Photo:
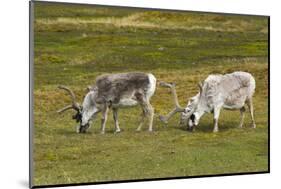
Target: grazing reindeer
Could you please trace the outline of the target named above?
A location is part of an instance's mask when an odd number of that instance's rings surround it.
[[[77,111],[77,114],[73,116],[73,119],[80,123],[77,127],[77,133],[85,133],[90,126],[90,122],[94,119],[96,115],[100,112],[102,113],[101,134],[105,133],[105,127],[107,119],[108,112],[110,108],[113,110],[113,116],[115,124],[115,132],[120,132],[117,113],[119,108],[126,107],[134,106],[139,104],[142,109],[142,115],[141,122],[136,131],[140,131],[144,121],[147,117],[149,121],[149,131],[152,131],[153,118],[154,114],[154,109],[150,103],[150,99],[154,94],[156,87],[156,78],[152,74],[140,73],[121,73],[119,74],[114,74],[104,75],[97,77],[95,85],[89,88],[88,87],[89,91],[84,98],[82,106],[77,103],[74,93],[68,88],[64,86],[59,86],[59,88],[67,91],[70,95],[72,99],[72,104],[65,107],[58,111],[58,113],[64,112],[69,109],[73,109]]]
[[[181,112],[181,118],[180,125],[188,125],[191,132],[199,123],[200,118],[206,113],[210,113],[210,112],[214,114],[214,127],[213,132],[218,132],[218,120],[220,113],[221,108],[232,110],[236,109],[240,110],[241,117],[239,127],[243,127],[245,107],[245,102],[248,106],[250,111],[252,123],[252,127],[256,128],[254,117],[253,101],[252,98],[254,94],[255,90],[255,81],[253,77],[250,73],[242,72],[233,72],[233,73],[222,75],[209,75],[205,81],[198,86],[200,90],[198,94],[190,99],[185,109],[179,105],[175,88],[175,84],[161,82],[159,86],[167,87],[171,88],[173,95],[176,108],[172,111],[166,116],[160,116],[160,120],[167,123],[167,122],[176,112]]]

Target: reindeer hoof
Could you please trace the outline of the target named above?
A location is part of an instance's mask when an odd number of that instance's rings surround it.
[[[219,130],[218,129],[214,129],[213,132],[213,133],[217,133]]]
[[[251,127],[255,129],[256,128],[256,124],[252,124],[252,126]]]
[[[117,134],[121,132],[121,130],[117,130],[113,133]]]
[[[101,135],[105,134],[105,131],[101,131],[100,134],[103,134]]]

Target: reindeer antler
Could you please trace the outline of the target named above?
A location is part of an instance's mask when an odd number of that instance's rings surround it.
[[[72,104],[70,105],[68,105],[61,109],[57,111],[57,113],[61,113],[69,109],[73,109],[77,111],[81,110],[80,109],[80,107],[79,103],[76,102],[76,98],[75,95],[72,90],[65,86],[61,85],[57,87],[60,89],[62,89],[68,92],[68,93],[71,97],[72,101]]]
[[[192,109],[187,112],[186,111],[185,109],[180,106],[178,100],[176,91],[174,83],[168,83],[161,81],[159,86],[171,88],[172,93],[173,95],[175,106],[175,107],[172,111],[167,114],[167,116],[159,116],[160,120],[164,122],[165,123],[167,123],[170,118],[176,113],[178,112],[182,112],[189,113],[185,116],[187,117],[190,117],[194,112],[195,111],[200,100],[203,92],[203,87],[204,83],[202,82],[201,82],[198,84],[199,88],[199,99]]]
[[[167,114],[167,116],[160,115],[159,117],[161,121],[163,121],[165,123],[169,122],[168,121],[175,113],[179,112],[183,112],[186,110],[179,105],[179,104],[177,95],[175,87],[177,85],[174,83],[168,83],[161,81],[159,84],[161,85],[159,86],[166,87],[170,88],[172,93],[175,106],[175,107],[172,111]]]

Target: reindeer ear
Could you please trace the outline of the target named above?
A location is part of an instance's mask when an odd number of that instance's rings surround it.
[[[190,98],[189,97],[189,102],[191,102],[191,103],[195,101],[194,97]]]

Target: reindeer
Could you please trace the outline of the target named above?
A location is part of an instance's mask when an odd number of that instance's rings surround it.
[[[66,91],[70,96],[72,100],[72,104],[65,107],[56,112],[61,113],[70,109],[74,109],[77,113],[73,117],[79,124],[77,127],[77,133],[85,133],[88,129],[91,123],[99,112],[103,113],[102,114],[101,133],[104,134],[109,109],[112,109],[113,113],[113,117],[115,124],[115,132],[117,133],[121,131],[119,126],[118,119],[118,108],[128,107],[140,105],[142,109],[141,121],[136,131],[140,131],[145,120],[145,118],[148,118],[149,126],[149,131],[152,131],[153,120],[154,114],[154,109],[150,103],[150,98],[153,96],[156,89],[156,78],[152,74],[140,73],[121,73],[115,74],[102,75],[96,78],[96,82],[95,85],[88,88],[89,90],[84,99],[82,105],[76,102],[76,98],[72,90],[64,86],[57,87]]]
[[[233,73],[222,75],[209,75],[203,83],[199,83],[199,93],[190,99],[185,109],[179,105],[174,82],[170,83],[160,82],[160,86],[167,87],[171,88],[175,105],[175,108],[166,116],[160,116],[160,120],[166,123],[172,116],[178,112],[182,112],[181,113],[180,125],[188,125],[189,130],[192,131],[199,123],[200,118],[206,113],[213,113],[214,117],[214,127],[213,132],[218,132],[218,121],[221,109],[222,108],[230,110],[240,110],[241,117],[239,127],[242,128],[244,120],[245,104],[249,107],[252,123],[252,127],[256,128],[254,117],[254,113],[253,102],[252,98],[254,94],[255,90],[255,81],[253,77],[250,73],[244,72],[233,72]]]

